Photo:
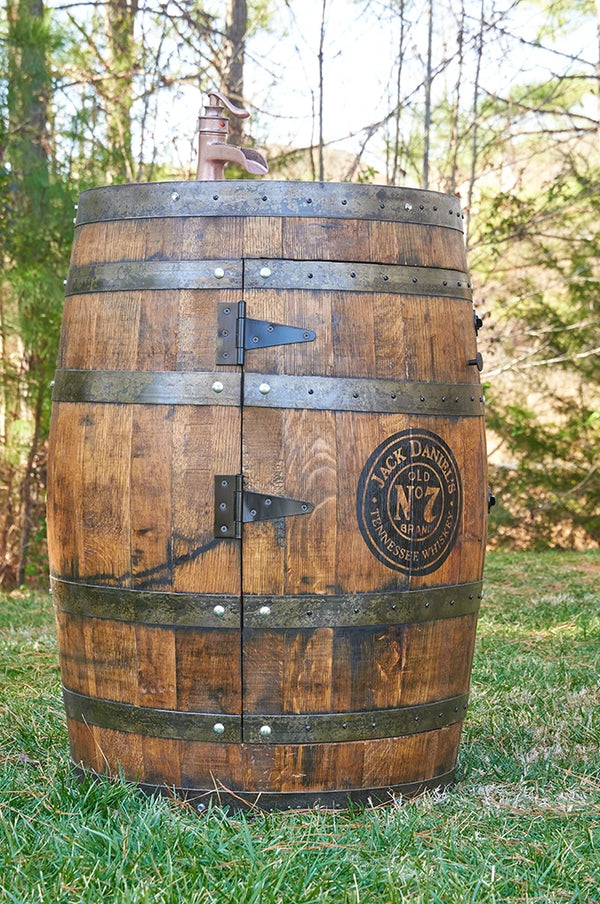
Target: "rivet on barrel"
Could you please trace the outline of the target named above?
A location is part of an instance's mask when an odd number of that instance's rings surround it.
[[[223,724],[219,722],[213,726],[213,731],[218,734],[223,734],[225,730],[225,728]]]
[[[214,271],[214,275],[216,279],[221,279],[225,276],[225,272],[223,268],[219,267],[216,267]]]
[[[267,616],[271,614],[271,610],[270,607],[266,606],[262,606],[259,610],[259,614],[263,616]]]
[[[220,393],[223,391],[224,387],[223,383],[220,381],[216,381],[212,384],[212,388],[215,393]]]
[[[221,605],[216,605],[213,610],[215,615],[219,616],[223,616],[225,613],[225,608]]]
[[[265,736],[265,737],[270,735],[272,731],[271,727],[268,725],[262,725],[260,729],[260,735]]]
[[[260,276],[265,279],[271,276],[271,272],[270,268],[266,267],[262,267],[260,270]]]
[[[258,388],[260,393],[263,395],[267,395],[270,392],[271,388],[269,384],[267,383],[261,383]]]

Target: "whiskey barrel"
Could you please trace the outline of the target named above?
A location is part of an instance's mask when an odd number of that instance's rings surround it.
[[[145,789],[181,794],[202,807],[209,798],[237,807],[342,807],[349,801],[384,801],[452,781],[467,700],[482,576],[487,512],[485,439],[471,290],[464,253],[463,218],[457,198],[433,192],[368,185],[228,181],[114,186],[87,191],[80,197],[54,389],[48,498],[49,550],[65,705],[73,764],[82,771],[123,776]]]

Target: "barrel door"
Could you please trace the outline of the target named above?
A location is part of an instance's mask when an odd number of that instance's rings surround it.
[[[178,184],[93,190],[82,197],[68,283],[59,365],[55,379],[48,506],[50,555],[64,692],[73,762],[85,771],[118,773],[148,789],[173,789],[202,803],[211,794],[226,803],[267,806],[342,805],[348,800],[384,799],[451,782],[467,702],[483,564],[486,518],[485,438],[470,284],[464,259],[461,215],[457,200],[440,194],[368,186],[231,183],[191,186]]]

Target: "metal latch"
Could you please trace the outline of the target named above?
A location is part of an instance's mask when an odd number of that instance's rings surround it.
[[[215,506],[214,533],[216,538],[241,538],[242,523],[260,521],[311,513],[314,508],[313,504],[306,501],[243,490],[243,475],[215,475]]]
[[[253,348],[261,348],[294,343],[314,341],[316,333],[312,330],[264,321],[246,317],[246,303],[240,300],[237,304],[217,303],[217,365],[236,364],[243,364],[245,350]]]

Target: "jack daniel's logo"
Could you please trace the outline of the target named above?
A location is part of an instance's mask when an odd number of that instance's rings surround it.
[[[371,454],[361,474],[357,495],[357,519],[362,536],[372,553],[389,568],[416,575],[428,574],[439,568],[449,554],[455,542],[462,511],[462,489],[459,471],[452,451],[439,436],[427,430],[407,430],[389,437]]]

